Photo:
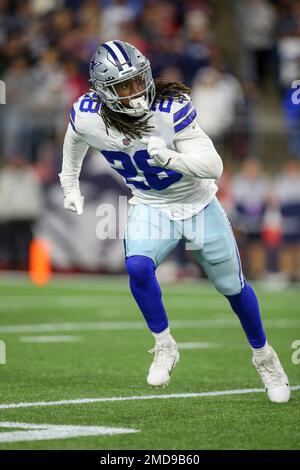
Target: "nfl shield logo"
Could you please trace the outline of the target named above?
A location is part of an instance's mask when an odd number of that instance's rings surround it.
[[[130,145],[131,140],[127,137],[126,136],[123,140],[123,145],[126,146]]]

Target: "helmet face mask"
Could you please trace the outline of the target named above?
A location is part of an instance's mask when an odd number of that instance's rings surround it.
[[[133,46],[122,41],[110,41],[99,46],[90,64],[90,80],[96,93],[105,104],[109,108],[114,111],[136,117],[141,116],[150,111],[155,95],[155,87],[153,79],[149,60],[137,49]],[[133,90],[128,94],[122,94],[122,83],[125,91],[126,89]]]

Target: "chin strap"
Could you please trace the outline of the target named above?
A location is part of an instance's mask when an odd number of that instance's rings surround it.
[[[145,113],[146,112],[150,111],[149,107],[144,96],[143,96],[133,99],[130,100],[131,107],[134,109],[137,115],[141,115]]]

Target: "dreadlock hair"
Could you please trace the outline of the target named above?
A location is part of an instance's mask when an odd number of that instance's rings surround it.
[[[122,113],[115,112],[109,108],[102,102],[100,110],[100,114],[105,124],[107,134],[109,134],[109,128],[113,127],[129,138],[141,138],[143,134],[148,133],[154,128],[148,122],[151,116],[146,118],[142,117],[132,117]],[[190,95],[191,91],[189,87],[180,82],[174,82],[161,79],[156,79],[154,80],[156,92],[154,102],[171,98],[176,101],[182,100],[186,100],[186,95]],[[100,98],[97,99],[101,101]]]

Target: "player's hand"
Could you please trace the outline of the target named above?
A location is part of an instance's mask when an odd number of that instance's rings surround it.
[[[68,193],[66,195],[65,193],[64,206],[66,209],[77,213],[77,215],[81,215],[83,212],[84,197],[82,196],[81,195],[80,190],[76,188],[75,188]]]
[[[170,158],[167,152],[166,153],[167,147],[166,142],[162,139],[160,137],[152,136],[150,137],[145,137],[141,139],[141,142],[147,144],[147,150],[149,154],[156,164],[160,166],[164,166],[169,162]]]
[[[83,212],[84,198],[81,194],[78,181],[74,182],[66,181],[68,180],[62,176],[64,175],[59,174],[60,179],[62,188],[64,192],[64,208],[77,213],[77,215],[81,215]]]

